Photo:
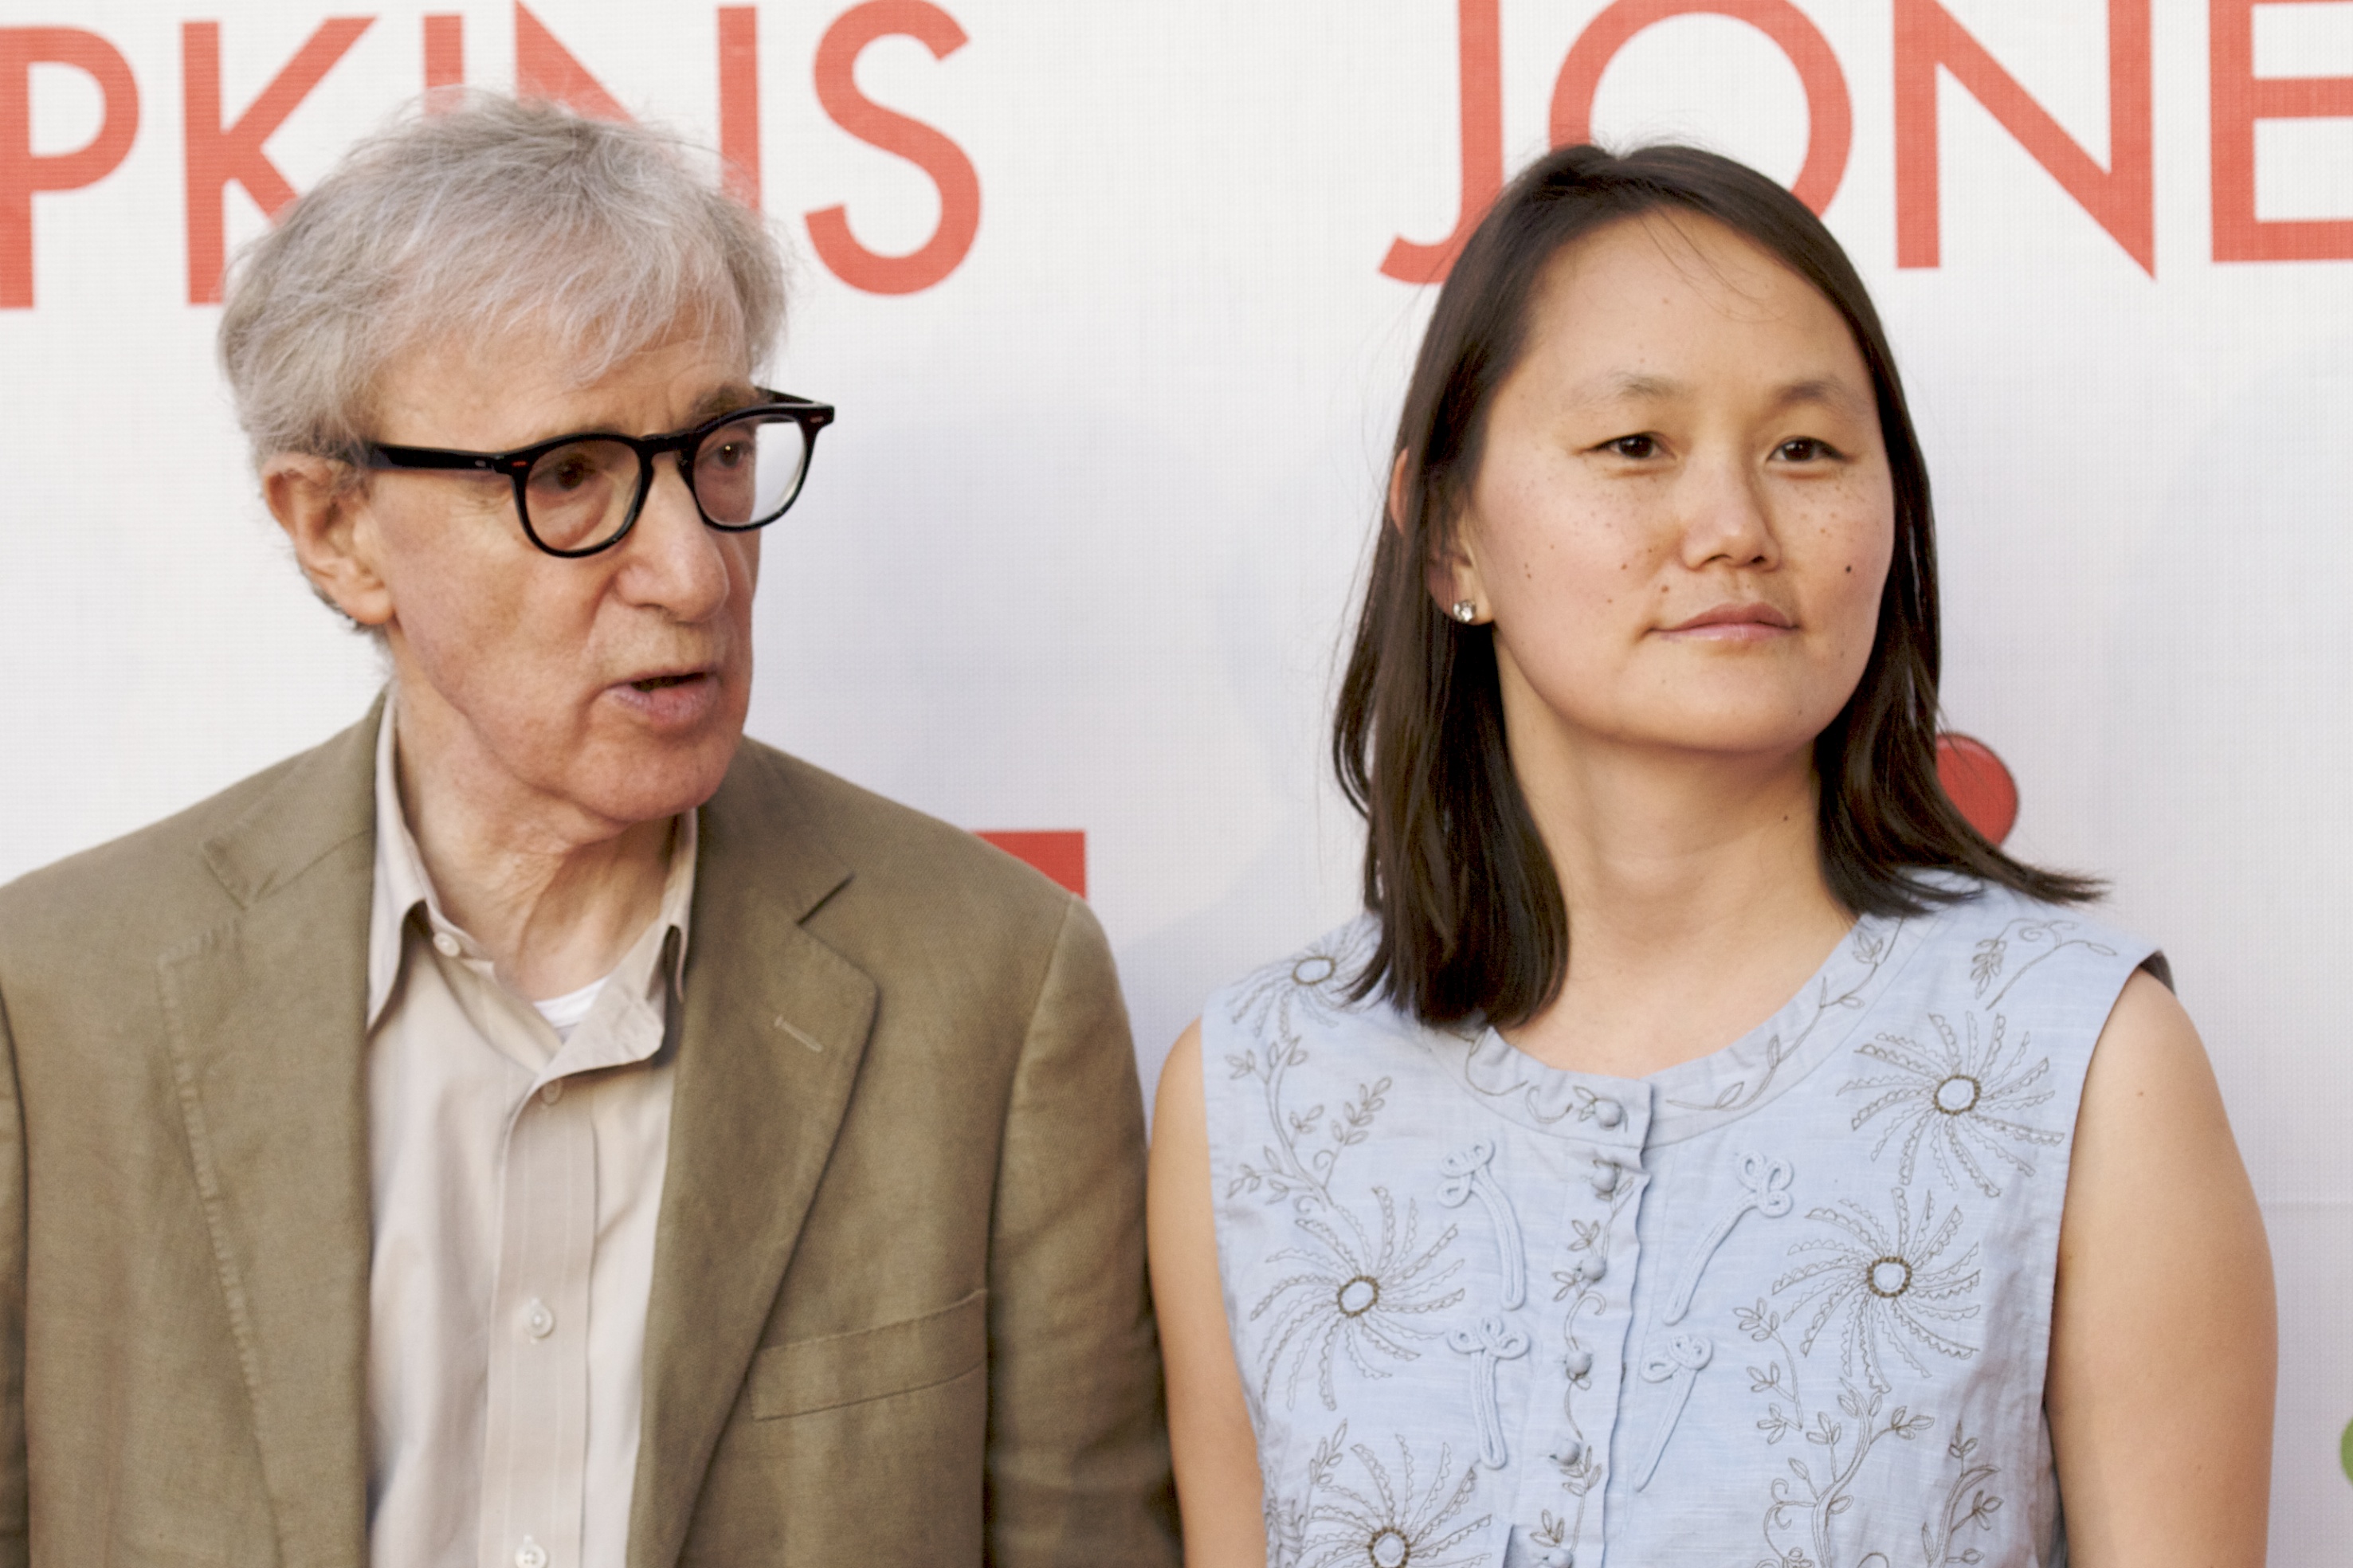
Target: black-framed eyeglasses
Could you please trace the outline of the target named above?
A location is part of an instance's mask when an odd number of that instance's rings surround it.
[[[503,474],[512,479],[518,514],[530,542],[550,554],[569,558],[593,554],[617,544],[633,527],[651,489],[658,457],[676,453],[682,479],[706,524],[729,532],[755,530],[774,521],[792,505],[803,486],[818,433],[834,419],[834,406],[764,388],[754,388],[761,401],[671,434],[640,437],[607,432],[572,434],[498,454],[371,443],[365,449],[366,465],[373,469],[450,470]]]

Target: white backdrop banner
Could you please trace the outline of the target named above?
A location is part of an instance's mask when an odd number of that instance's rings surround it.
[[[1359,836],[1326,778],[1326,712],[1405,372],[1448,247],[1508,173],[1557,140],[1696,140],[1762,167],[1824,213],[1873,288],[1908,378],[1941,500],[1949,722],[1998,752],[2019,786],[2014,850],[2115,879],[2114,917],[2160,940],[2209,1041],[2272,1228],[2284,1315],[2273,1563],[2302,1568],[2353,1554],[2353,1052],[2329,990],[2353,942],[2353,4],[2231,0],[533,0],[326,12],[321,0],[0,0],[0,879],[142,825],[353,721],[382,678],[373,653],[310,597],[259,505],[211,353],[223,260],[358,135],[431,84],[473,81],[676,125],[715,148],[797,257],[795,324],[773,384],[839,405],[803,501],[767,541],[751,732],[960,825],[997,831],[1091,897],[1120,952],[1146,1078],[1209,988],[1352,910]]]

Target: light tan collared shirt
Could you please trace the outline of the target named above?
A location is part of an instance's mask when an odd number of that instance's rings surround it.
[[[669,1002],[683,968],[696,852],[695,814],[678,817],[660,912],[565,1032],[500,983],[480,944],[444,917],[404,817],[394,762],[394,701],[386,702],[375,761],[376,847],[369,958],[367,1081],[374,1234],[370,1285],[370,1556],[375,1568],[623,1568],[639,1434],[645,1328],[672,1095],[671,1057],[662,1049]]]

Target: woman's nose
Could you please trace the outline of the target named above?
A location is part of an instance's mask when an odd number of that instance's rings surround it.
[[[1681,500],[1683,563],[1695,570],[1718,560],[1738,567],[1769,566],[1777,558],[1778,548],[1763,484],[1748,465],[1729,458],[1692,464]]]

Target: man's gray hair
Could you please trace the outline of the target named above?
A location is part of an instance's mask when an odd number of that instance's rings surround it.
[[[786,283],[778,246],[754,214],[696,172],[692,147],[659,130],[587,118],[551,103],[473,92],[412,112],[354,145],[327,178],[288,207],[274,228],[241,251],[230,278],[218,351],[257,462],[288,451],[355,461],[369,437],[379,378],[404,351],[441,341],[493,341],[517,331],[545,332],[584,385],[683,328],[741,344],[747,373],[772,353],[784,321]]]

